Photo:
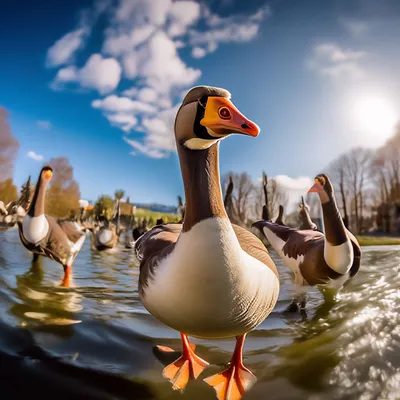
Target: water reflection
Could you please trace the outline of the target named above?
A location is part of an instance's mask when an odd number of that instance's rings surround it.
[[[154,350],[154,345],[161,344],[180,350],[179,334],[160,323],[147,313],[140,301],[137,290],[138,268],[134,265],[131,250],[126,249],[123,239],[115,251],[92,251],[87,239],[73,266],[73,288],[59,287],[62,276],[62,267],[43,257],[32,263],[32,256],[20,245],[17,230],[0,231],[0,360],[14,376],[24,376],[31,391],[39,395],[63,387],[69,398],[102,399],[167,399],[194,400],[214,399],[214,391],[201,381],[191,382],[183,394],[172,392],[170,384],[161,377],[164,361]],[[278,304],[267,320],[248,336],[245,346],[245,363],[259,378],[258,382],[245,398],[250,399],[286,399],[398,399],[400,371],[399,353],[400,349],[400,265],[399,248],[381,248],[365,251],[361,271],[339,294],[337,301],[325,302],[317,288],[308,288],[308,301],[305,315],[284,313],[292,298],[293,289],[291,272],[275,258],[280,271],[281,289]],[[213,341],[195,339],[198,354],[212,364],[202,376],[208,376],[220,370],[230,357],[234,344],[232,339]],[[28,392],[24,392],[7,398],[24,398]]]

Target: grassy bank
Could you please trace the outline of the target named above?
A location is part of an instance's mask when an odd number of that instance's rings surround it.
[[[181,218],[177,215],[172,213],[164,213],[152,211],[151,210],[138,208],[136,211],[135,218],[137,219],[141,219],[146,218],[147,220],[152,219],[155,224],[156,219],[163,218],[165,222],[176,222]]]
[[[361,246],[367,246],[386,245],[400,245],[400,237],[394,237],[374,236],[357,236],[357,238]]]

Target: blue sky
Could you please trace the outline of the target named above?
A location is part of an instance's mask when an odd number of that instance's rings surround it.
[[[45,160],[58,156],[67,156],[74,168],[74,175],[80,186],[82,197],[94,200],[102,193],[112,194],[116,188],[124,188],[133,201],[175,204],[177,195],[183,192],[178,160],[174,147],[172,127],[177,105],[187,89],[200,83],[224,87],[232,93],[232,100],[241,111],[261,127],[261,134],[255,139],[236,136],[222,142],[220,165],[222,174],[228,171],[248,171],[256,180],[264,169],[270,176],[277,176],[283,186],[305,191],[311,177],[322,171],[331,160],[352,146],[379,147],[392,132],[395,122],[400,119],[400,58],[399,54],[400,20],[400,2],[393,0],[342,0],[206,1],[134,0],[114,1],[63,1],[11,2],[0,12],[0,52],[3,56],[0,66],[0,104],[8,110],[14,135],[21,143],[14,171],[15,182],[19,185],[31,174],[35,177]]]

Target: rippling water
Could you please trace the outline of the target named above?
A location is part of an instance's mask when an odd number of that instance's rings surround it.
[[[39,396],[43,399],[189,399],[193,400],[214,399],[214,390],[200,380],[191,382],[183,394],[173,391],[170,384],[161,377],[163,364],[153,353],[154,344],[163,344],[180,350],[179,334],[160,323],[148,314],[140,302],[137,289],[138,270],[123,242],[118,250],[108,253],[98,253],[91,250],[89,236],[74,264],[73,288],[61,288],[62,268],[46,258],[32,266],[31,255],[20,243],[16,229],[0,232],[0,388],[6,399],[29,399]],[[317,288],[310,288],[306,315],[294,314],[289,316],[282,313],[290,302],[293,289],[290,271],[272,254],[280,270],[281,290],[279,300],[272,314],[254,331],[248,335],[245,344],[245,364],[258,376],[258,382],[244,399],[313,399],[400,400],[400,247],[370,247],[363,249],[363,262],[359,273],[343,290],[335,304],[325,304]],[[221,370],[230,357],[234,347],[234,340],[193,340],[197,345],[197,353],[212,364],[202,375],[208,376]]]

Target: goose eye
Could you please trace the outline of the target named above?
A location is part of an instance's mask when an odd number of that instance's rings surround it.
[[[218,109],[219,117],[222,119],[229,119],[231,118],[231,114],[229,109],[226,107],[222,107]]]

